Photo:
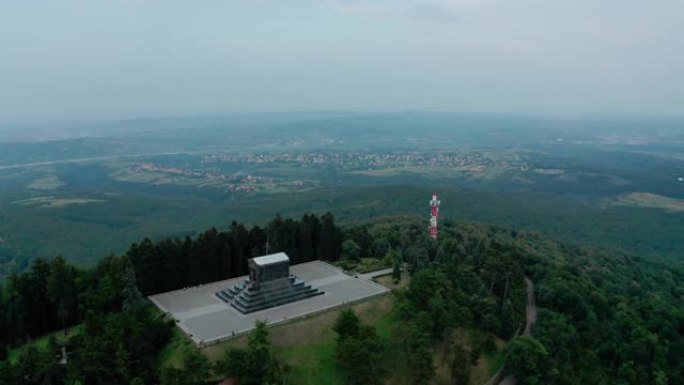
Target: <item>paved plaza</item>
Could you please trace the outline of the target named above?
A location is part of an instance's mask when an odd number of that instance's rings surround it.
[[[290,266],[291,273],[325,293],[322,295],[291,303],[247,314],[243,314],[217,297],[215,292],[232,286],[245,280],[247,276],[211,283],[176,291],[150,296],[150,300],[163,311],[170,314],[177,321],[177,325],[198,344],[207,345],[242,334],[253,328],[255,321],[262,320],[271,324],[284,322],[337,307],[388,292],[387,288],[372,281],[370,275],[365,275],[355,278],[345,274],[339,269],[329,264],[319,261]]]

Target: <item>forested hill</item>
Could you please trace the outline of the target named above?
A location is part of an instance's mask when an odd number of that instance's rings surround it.
[[[526,234],[517,238],[516,242],[523,252],[526,273],[536,283],[539,312],[534,334],[548,354],[539,363],[539,378],[542,382],[557,384],[684,384],[684,308],[684,269],[667,261],[656,261],[652,258],[642,258],[604,250],[592,250],[545,240],[535,234]]]
[[[212,228],[194,238],[170,239],[156,242],[146,239],[131,246],[125,255],[106,257],[90,270],[69,266],[62,258],[35,261],[27,271],[11,275],[4,285],[0,305],[0,371],[1,384],[80,383],[86,384],[179,383],[184,371],[169,372],[157,366],[159,352],[169,341],[172,325],[163,321],[158,313],[146,306],[142,296],[245,274],[247,258],[283,250],[297,263],[318,259],[352,265],[364,257],[381,265],[406,263],[413,278],[408,288],[395,294],[396,334],[406,336],[407,340],[385,341],[384,345],[408,350],[391,360],[378,356],[378,365],[387,365],[370,384],[393,372],[391,365],[399,365],[405,378],[428,384],[434,374],[429,348],[462,325],[510,340],[524,318],[525,275],[535,282],[539,316],[531,338],[513,339],[506,366],[525,384],[684,384],[684,271],[681,266],[605,250],[588,249],[546,239],[537,234],[465,222],[445,221],[438,240],[429,239],[423,219],[411,217],[386,218],[355,226],[338,228],[331,213],[321,216],[306,215],[299,220],[277,217],[264,228],[247,228],[236,222],[223,232]],[[42,346],[31,344],[13,353],[8,361],[8,350],[44,334],[72,326],[66,346],[71,355],[65,370],[58,365],[59,343],[54,339]],[[221,377],[232,373],[222,372],[221,365],[212,370]],[[191,384],[201,384],[210,378],[200,378]]]

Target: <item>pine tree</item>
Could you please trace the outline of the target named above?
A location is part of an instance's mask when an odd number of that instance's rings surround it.
[[[126,312],[136,312],[142,310],[145,305],[145,300],[138,288],[136,283],[135,272],[132,267],[127,267],[124,273],[123,278],[124,285],[123,292],[123,300],[122,309]]]
[[[56,305],[59,318],[60,318],[63,330],[65,336],[67,333],[67,321],[70,309],[75,302],[74,272],[72,267],[67,265],[65,260],[60,255],[54,259],[50,265],[50,273],[47,280],[47,293],[52,303]]]
[[[355,313],[351,308],[346,308],[340,312],[333,329],[338,335],[337,338],[338,343],[343,342],[346,338],[358,337],[361,329],[361,322]]]

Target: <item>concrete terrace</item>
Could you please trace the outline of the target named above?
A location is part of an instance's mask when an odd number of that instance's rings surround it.
[[[178,326],[198,345],[207,345],[219,342],[247,332],[252,329],[257,320],[265,321],[269,324],[282,323],[390,292],[387,288],[372,281],[377,274],[362,275],[357,278],[351,277],[332,265],[319,261],[290,266],[290,272],[326,294],[248,314],[242,314],[216,296],[214,292],[224,289],[244,280],[246,276],[215,282],[194,287],[150,296],[149,299],[164,312],[170,314],[176,321]]]

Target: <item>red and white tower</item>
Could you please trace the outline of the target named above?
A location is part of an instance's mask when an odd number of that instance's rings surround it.
[[[435,193],[433,193],[432,198],[430,202],[431,211],[430,218],[430,224],[429,228],[431,237],[436,239],[438,234],[437,225],[437,220],[439,212],[440,200],[438,200],[438,195]]]

